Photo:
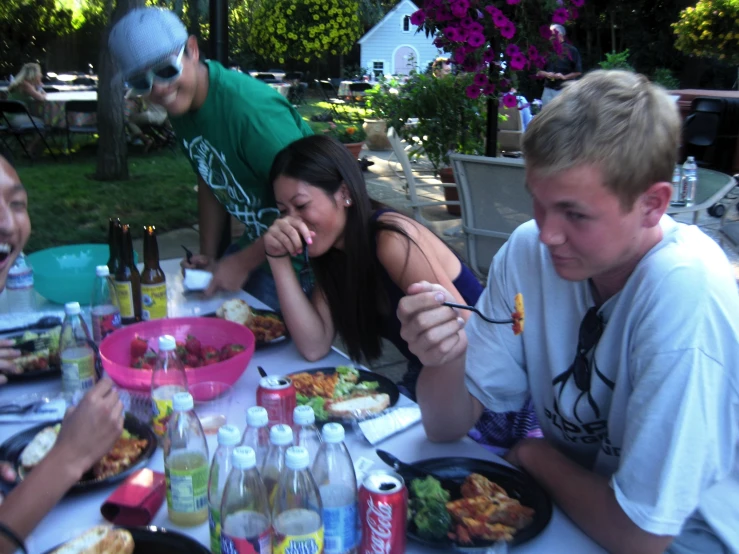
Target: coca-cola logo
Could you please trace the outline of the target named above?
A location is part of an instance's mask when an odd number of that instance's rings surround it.
[[[368,552],[379,554],[396,554],[391,552],[392,522],[393,508],[391,504],[384,502],[375,503],[371,497],[368,500],[368,509],[366,515],[366,521],[369,531],[369,539],[366,544],[369,548]]]

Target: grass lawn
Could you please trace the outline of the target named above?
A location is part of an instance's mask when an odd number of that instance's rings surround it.
[[[31,252],[58,245],[87,242],[101,243],[107,241],[107,224],[109,216],[117,216],[132,226],[134,238],[141,238],[143,225],[155,224],[160,233],[192,225],[197,222],[197,194],[194,190],[196,179],[189,163],[180,151],[164,150],[143,155],[134,150],[129,156],[130,180],[118,182],[101,182],[91,179],[96,164],[94,144],[78,150],[69,162],[63,155],[55,162],[47,158],[32,165],[21,156],[16,156],[16,168],[29,194],[29,210],[33,230],[26,251]],[[298,110],[317,134],[329,123],[310,122],[310,116],[330,110],[327,103],[308,97]],[[361,116],[363,110],[348,108]]]

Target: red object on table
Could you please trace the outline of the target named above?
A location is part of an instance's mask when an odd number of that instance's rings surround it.
[[[163,502],[166,494],[165,475],[146,468],[132,474],[108,497],[101,507],[101,513],[105,519],[117,525],[130,526],[141,526],[148,525],[153,519]]]
[[[368,473],[359,490],[359,518],[361,522],[361,540],[359,554],[371,554],[383,552],[394,553],[405,552],[408,496],[408,492],[403,479],[399,474],[391,471],[379,470]]]
[[[270,427],[277,424],[293,425],[293,412],[296,406],[296,390],[291,379],[284,377],[267,376],[260,379],[259,386],[256,392],[256,405],[263,407],[267,411]]]

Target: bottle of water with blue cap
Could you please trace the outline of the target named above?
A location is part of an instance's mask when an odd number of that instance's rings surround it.
[[[219,428],[217,436],[218,445],[211,464],[209,477],[208,488],[209,521],[211,545],[211,552],[215,554],[221,554],[221,504],[225,486],[232,468],[232,453],[239,443],[241,436],[238,428],[234,425],[226,424]]]
[[[6,283],[9,313],[26,313],[36,311],[36,296],[34,288],[34,283],[33,268],[22,251],[16,259],[9,271]]]
[[[683,187],[681,193],[681,201],[686,205],[691,205],[694,203],[697,184],[697,166],[693,156],[688,156],[683,166],[682,171]]]

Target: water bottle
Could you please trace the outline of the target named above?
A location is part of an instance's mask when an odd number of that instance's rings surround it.
[[[121,323],[120,312],[111,279],[109,269],[107,265],[100,265],[96,267],[96,273],[91,302],[91,315],[93,339],[98,345],[104,337],[121,327]]]
[[[95,360],[95,352],[90,345],[91,339],[87,326],[81,315],[81,310],[78,302],[70,302],[65,305],[65,317],[60,336],[59,349],[62,374],[62,387],[65,393],[75,394],[84,392],[93,386],[96,381]]]
[[[295,552],[324,552],[324,529],[322,515],[323,507],[318,488],[309,469],[309,453],[304,447],[292,446],[287,449],[285,456],[285,467],[277,487],[272,515],[274,534],[274,554],[283,554]]]
[[[682,185],[682,176],[681,169],[679,165],[675,165],[672,178],[672,190],[671,205],[679,205],[680,201]]]
[[[683,175],[683,185],[681,193],[681,201],[684,201],[686,205],[691,205],[694,201],[697,182],[697,166],[693,156],[689,156],[683,165],[682,171]]]
[[[152,373],[151,382],[152,416],[152,428],[158,436],[164,436],[168,422],[173,413],[173,399],[176,393],[188,391],[188,387],[186,373],[183,365],[176,353],[176,342],[174,337],[170,335],[163,335],[158,340],[159,352]]]
[[[261,474],[265,484],[271,508],[273,506],[274,496],[278,482],[285,466],[285,455],[287,448],[293,444],[293,434],[290,426],[283,424],[276,424],[270,430],[270,445],[262,467]]]
[[[210,530],[211,552],[215,554],[221,554],[221,504],[225,486],[232,468],[232,455],[234,448],[238,446],[240,438],[240,432],[236,426],[227,424],[220,427],[217,436],[218,445],[211,464],[208,485],[209,525]]]
[[[36,297],[34,287],[33,269],[30,263],[22,251],[16,259],[8,273],[6,284],[8,299],[8,313],[24,313],[36,311]]]
[[[253,448],[255,452],[258,468],[262,467],[268,451],[269,447],[268,413],[266,409],[260,406],[252,406],[247,411],[247,426],[245,430],[241,441],[241,445]]]
[[[232,469],[228,477],[221,506],[223,525],[221,536],[221,550],[224,554],[271,553],[271,514],[265,486],[256,467],[256,456],[253,448],[241,446],[234,449],[232,456]]]
[[[305,405],[295,407],[293,412],[293,416],[295,439],[295,444],[306,448],[309,452],[310,464],[312,466],[321,445],[321,437],[315,425],[315,413],[312,407]]]
[[[352,459],[344,443],[345,431],[340,423],[327,423],[323,428],[323,442],[313,465],[312,473],[318,487],[323,506],[323,520],[324,526],[325,554],[342,554],[355,553],[358,545],[359,533],[357,490],[357,482]]]
[[[172,523],[185,527],[203,524],[208,518],[208,477],[209,453],[205,435],[201,424],[193,409],[193,399],[189,392],[178,392],[173,399],[174,415],[168,423],[163,444],[167,503],[169,519]]]

